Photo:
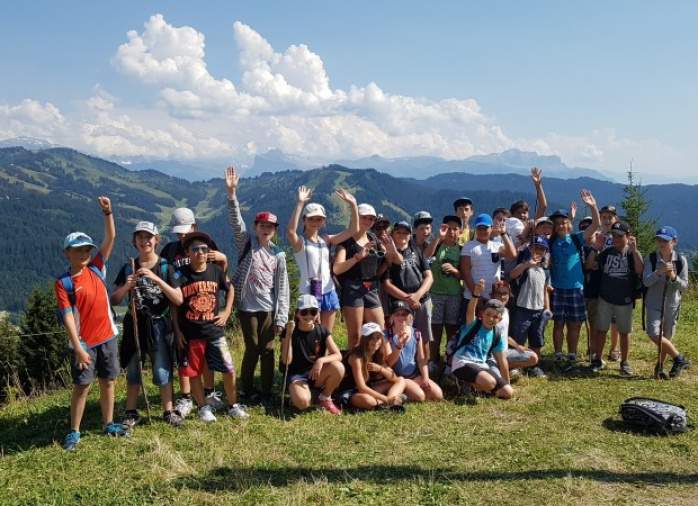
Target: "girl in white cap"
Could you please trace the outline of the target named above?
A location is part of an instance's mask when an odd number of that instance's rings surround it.
[[[359,232],[357,203],[355,198],[345,190],[339,188],[335,193],[340,199],[349,205],[351,218],[349,229],[337,235],[319,235],[326,222],[325,208],[320,203],[308,203],[312,194],[312,189],[302,186],[297,189],[297,204],[291,216],[287,230],[287,237],[294,252],[294,256],[300,272],[299,290],[301,294],[312,294],[318,299],[321,323],[330,333],[333,329],[336,313],[340,308],[339,299],[334,286],[330,264],[330,248],[344,241]],[[297,229],[302,214],[303,234],[299,236]]]

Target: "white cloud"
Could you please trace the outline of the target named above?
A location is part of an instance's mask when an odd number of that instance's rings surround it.
[[[63,134],[66,121],[64,117],[56,106],[48,102],[43,104],[33,99],[25,99],[17,105],[0,104],[0,139],[5,138],[24,136],[41,138],[50,141],[57,141]]]

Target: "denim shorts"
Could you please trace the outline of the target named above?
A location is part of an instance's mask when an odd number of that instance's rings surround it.
[[[168,331],[168,326],[160,324],[158,319],[153,319],[152,345],[150,356],[151,360],[153,385],[162,386],[171,383],[173,378],[173,355],[170,335],[163,333]],[[137,353],[134,353],[129,362],[126,368],[127,383],[130,385],[136,385],[140,384]]]

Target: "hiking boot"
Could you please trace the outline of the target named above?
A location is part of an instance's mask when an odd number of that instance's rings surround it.
[[[563,362],[564,358],[564,354],[561,352],[555,352],[554,359],[555,363],[558,365],[559,365]]]
[[[632,376],[633,374],[633,370],[630,365],[628,361],[626,360],[627,361],[622,361],[620,365],[620,374],[623,376]]]
[[[130,435],[128,426],[120,423],[111,422],[106,424],[104,428],[104,434],[111,437],[129,437]]]
[[[546,375],[542,368],[538,366],[535,366],[528,369],[526,369],[526,372],[529,377],[540,378],[544,378],[547,376]]]
[[[233,418],[243,419],[247,419],[251,416],[246,412],[246,406],[238,403],[236,403],[228,409],[228,415]]]
[[[141,418],[137,410],[127,410],[122,420],[122,424],[126,425],[130,429],[131,429],[140,423],[142,419]]]
[[[164,422],[174,427],[180,427],[184,422],[183,417],[176,411],[168,411],[163,414],[163,418]]]
[[[206,404],[199,408],[198,411],[199,419],[204,422],[211,423],[209,422],[214,422],[217,420],[214,414],[214,410],[211,405]]]
[[[175,404],[175,410],[183,419],[187,417],[191,412],[193,410],[194,406],[192,399],[188,398],[180,397]]]
[[[70,431],[65,437],[63,445],[64,450],[69,451],[75,451],[80,441],[80,431]]]
[[[224,410],[225,406],[224,402],[222,400],[222,394],[219,392],[214,390],[206,396],[205,400],[207,404],[214,408],[215,411],[220,411]]]
[[[516,369],[512,369],[509,371],[510,379],[510,383],[514,383],[520,379],[522,375],[521,370],[522,369],[514,368]]]
[[[680,376],[680,375],[684,369],[688,369],[690,367],[690,363],[685,357],[685,356],[680,354],[673,360],[673,364],[670,370],[669,375],[670,378],[674,378]]]
[[[669,379],[668,375],[664,372],[663,368],[658,364],[656,364],[654,370],[654,378],[661,380],[667,380]]]
[[[620,359],[620,352],[616,350],[611,350],[613,351],[610,351],[607,358],[609,362],[618,362]]]
[[[331,398],[327,397],[329,398],[322,400],[318,400],[318,406],[322,409],[334,415],[341,415],[341,411],[334,403]]]

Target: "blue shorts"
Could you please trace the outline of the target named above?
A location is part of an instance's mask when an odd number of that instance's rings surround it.
[[[114,336],[109,340],[91,348],[86,348],[85,351],[89,354],[91,361],[85,369],[78,369],[74,356],[71,357],[71,374],[74,385],[82,386],[91,384],[96,378],[110,380],[115,380],[118,376],[120,372],[120,367],[118,351],[118,339]]]
[[[320,311],[335,311],[340,309],[339,297],[334,289],[327,293],[323,294],[321,298],[318,301],[320,305]]]
[[[553,292],[552,301],[553,320],[558,321],[565,321],[580,322],[586,320],[586,312],[585,301],[583,293],[583,289],[579,288],[567,289],[555,288]]]
[[[542,348],[544,345],[544,334],[547,321],[543,316],[544,310],[533,310],[516,306],[512,314],[511,335],[519,345],[525,346],[528,340],[528,346],[532,348]]]
[[[173,358],[171,340],[167,334],[163,332],[168,330],[167,325],[160,324],[158,319],[153,319],[152,346],[150,353],[152,369],[152,376],[153,384],[157,386],[162,386],[171,383],[173,378]],[[138,360],[137,355],[135,352],[129,362],[126,368],[127,383],[130,385],[136,385],[140,384],[140,379],[138,369]]]

